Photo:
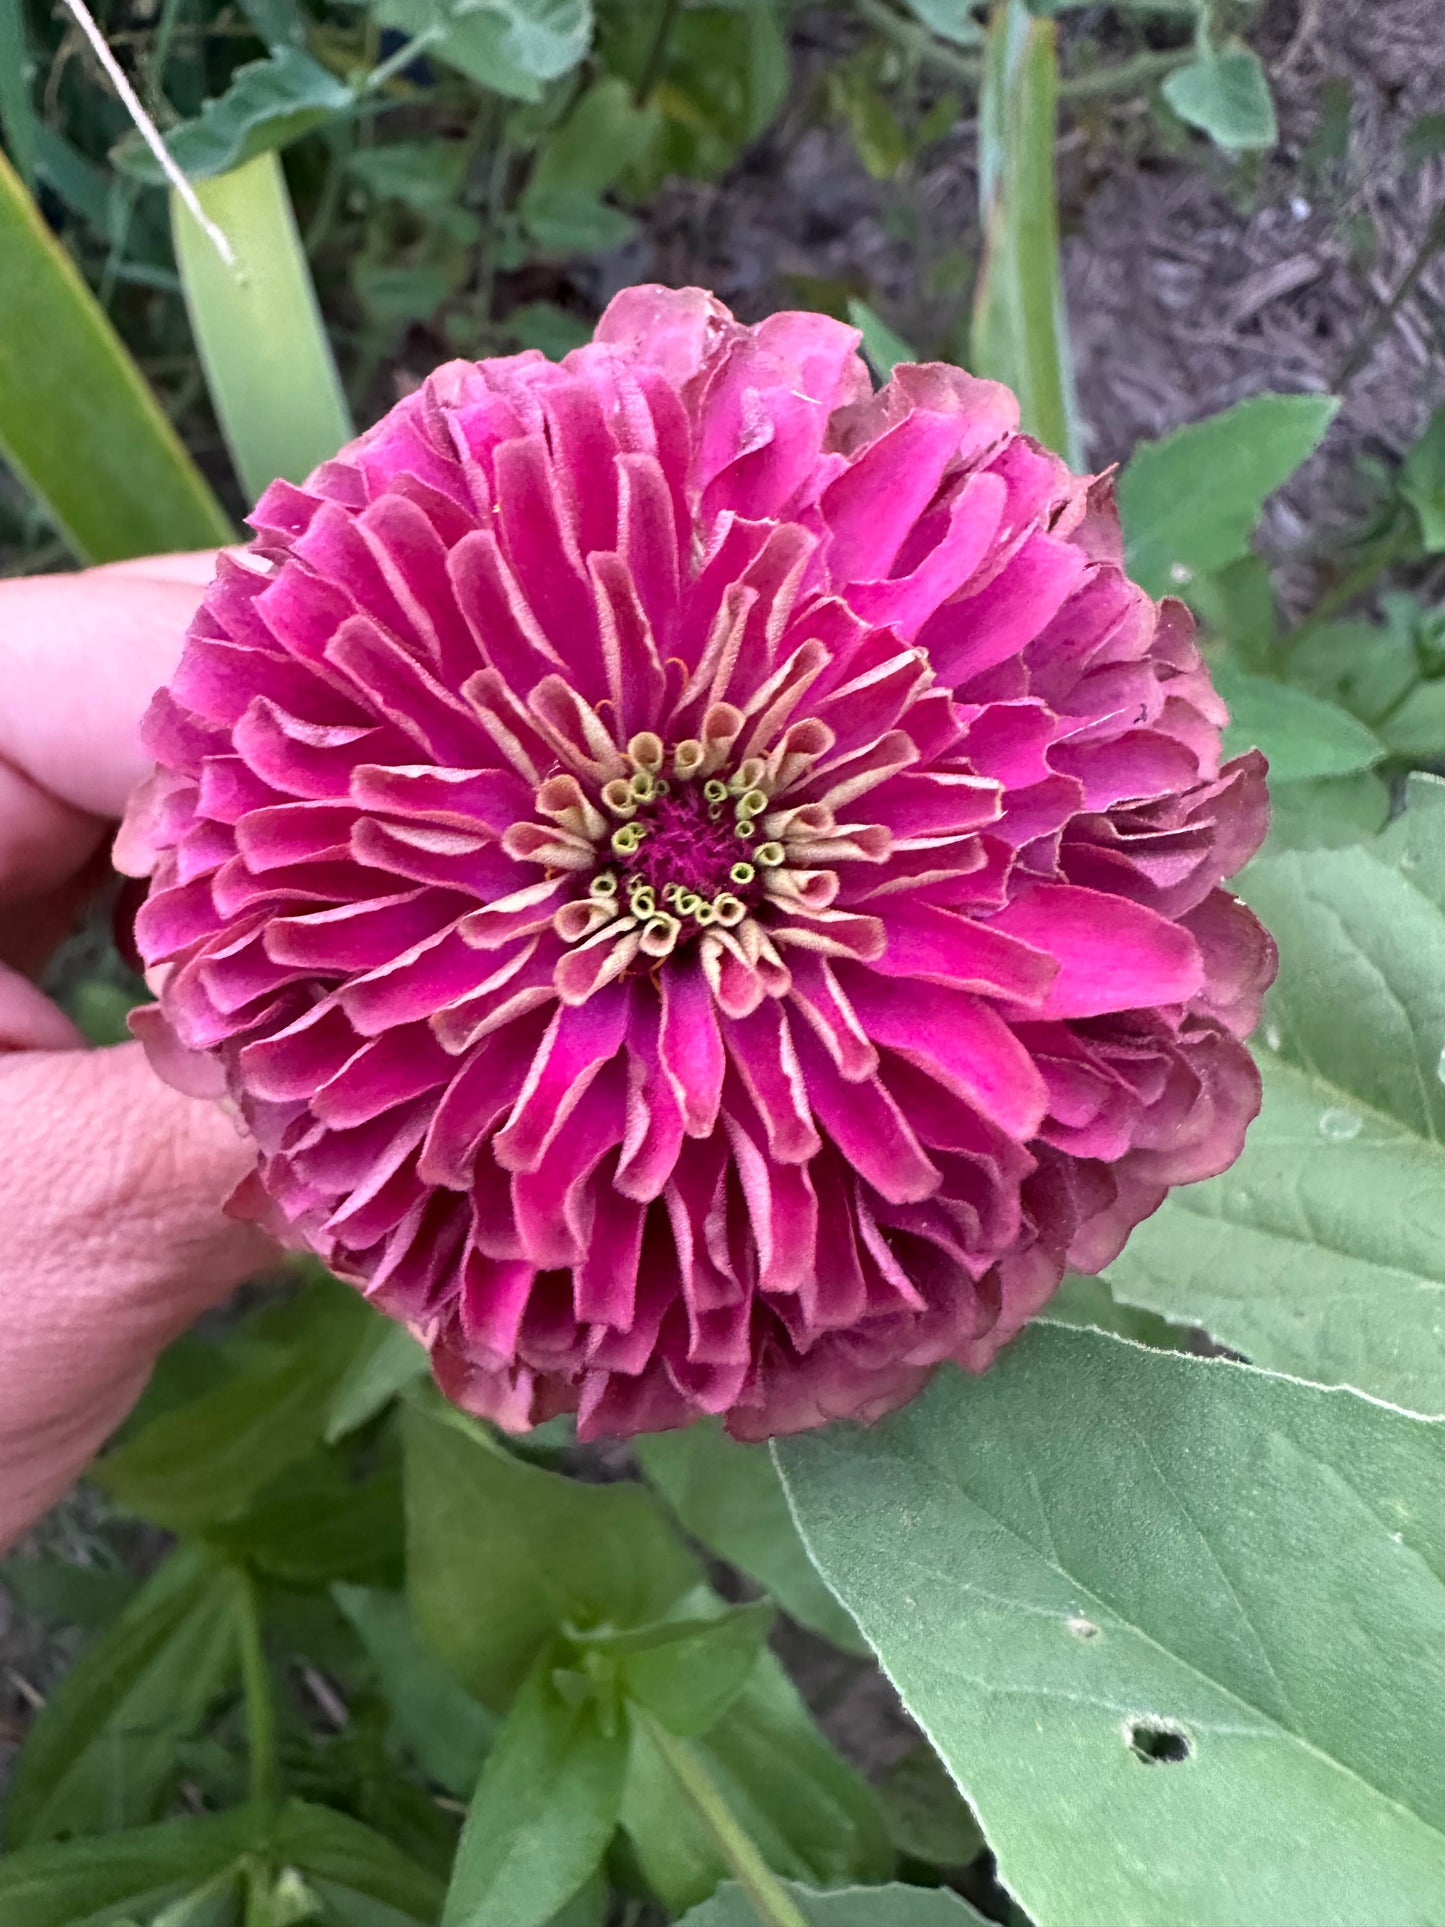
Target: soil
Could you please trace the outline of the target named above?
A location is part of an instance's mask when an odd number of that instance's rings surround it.
[[[1082,415],[1096,468],[1121,460],[1136,442],[1265,390],[1343,392],[1343,408],[1321,451],[1271,506],[1264,536],[1292,600],[1320,587],[1335,533],[1358,517],[1368,496],[1361,458],[1399,458],[1445,393],[1445,251],[1426,263],[1408,300],[1386,312],[1445,196],[1445,157],[1407,165],[1406,137],[1419,116],[1445,105],[1445,43],[1440,0],[1269,0],[1251,38],[1269,66],[1280,115],[1281,145],[1266,161],[1227,162],[1203,141],[1162,128],[1146,96],[1095,102],[1064,122],[1059,148],[1066,290]],[[873,181],[843,133],[818,126],[811,89],[853,31],[835,12],[815,7],[798,17],[796,83],[782,121],[722,183],[670,186],[649,212],[641,239],[574,283],[577,294],[599,304],[619,287],[641,279],[709,285],[746,319],[815,299],[820,289],[863,292],[904,336],[931,353],[954,341],[977,253],[975,128],[966,120],[899,181]],[[785,1655],[837,1743],[864,1770],[881,1775],[913,1744],[914,1732],[881,1674],[790,1632]],[[33,1709],[68,1664],[76,1638],[44,1628],[0,1589],[0,1774]],[[71,1497],[33,1536],[29,1548],[90,1562],[112,1534],[93,1495]],[[1065,15],[1063,58],[1066,73],[1098,47],[1109,9]]]

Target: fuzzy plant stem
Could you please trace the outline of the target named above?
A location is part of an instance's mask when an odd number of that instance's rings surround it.
[[[642,1722],[651,1740],[716,1843],[764,1927],[807,1927],[806,1921],[755,1844],[739,1822],[693,1747],[664,1727],[651,1715],[634,1707],[634,1716]]]
[[[276,1807],[279,1790],[279,1770],[275,1708],[262,1638],[259,1601],[255,1585],[248,1576],[243,1576],[238,1604],[238,1641],[249,1758],[251,1803],[258,1815],[270,1815]]]

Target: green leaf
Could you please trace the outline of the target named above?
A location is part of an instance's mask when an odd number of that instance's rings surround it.
[[[42,1558],[15,1557],[0,1561],[0,1582],[28,1611],[61,1624],[92,1630],[104,1627],[117,1617],[136,1593],[139,1582],[129,1571]]]
[[[1380,597],[1383,623],[1346,619],[1307,630],[1290,656],[1290,675],[1319,694],[1344,705],[1368,724],[1395,758],[1431,764],[1445,757],[1445,608],[1431,609],[1409,594],[1391,590]]]
[[[624,80],[610,75],[588,87],[559,126],[544,141],[517,207],[524,227],[540,247],[559,253],[607,251],[625,245],[637,231],[634,219],[600,199],[638,161],[656,139],[662,117],[654,106],[639,107]]]
[[[893,1884],[879,1887],[851,1887],[821,1894],[791,1884],[786,1889],[809,1927],[984,1927],[984,1917],[959,1897],[949,1892]],[[699,1907],[687,1913],[678,1927],[757,1927],[758,1917],[742,1888],[730,1882]]]
[[[675,16],[667,41],[662,73],[652,90],[649,102],[663,113],[665,125],[654,147],[628,184],[641,195],[653,194],[670,172],[714,179],[732,165],[743,148],[771,125],[788,95],[789,49],[776,0],[730,0],[724,4],[683,7]],[[607,64],[636,86],[649,64],[657,15],[638,5],[626,10],[632,30],[628,44],[611,46]]]
[[[1038,1927],[1161,1927],[1239,1927],[1243,1894],[1248,1918],[1334,1927],[1434,1922],[1445,1885],[1445,1637],[1445,1428],[1371,1402],[1222,1362],[1146,1350],[1104,1335],[1036,1325],[977,1380],[946,1367],[914,1403],[870,1430],[840,1425],[776,1445],[805,1537],[979,1815],[1005,1884]]]
[[[249,1846],[255,1825],[249,1813],[172,1821],[126,1833],[24,1848],[0,1858],[0,1915],[5,1927],[118,1927],[126,1915],[152,1922],[169,1903],[181,1900],[198,1885],[223,1876]]]
[[[100,1462],[92,1472],[98,1484],[127,1509],[175,1531],[190,1531],[237,1517],[264,1486],[316,1447],[329,1418],[328,1400],[361,1347],[374,1343],[375,1313],[352,1291],[332,1283],[309,1292],[296,1306],[298,1342],[261,1348],[259,1356],[218,1388],[165,1413]]]
[[[246,1867],[226,1869],[177,1899],[148,1921],[148,1927],[237,1927],[252,1896]],[[274,1914],[258,1919],[257,1927],[291,1927],[295,1916],[285,1920]]]
[[[474,1699],[421,1639],[403,1595],[339,1584],[332,1594],[360,1638],[375,1668],[392,1714],[396,1734],[413,1753],[427,1777],[459,1797],[470,1797],[497,1728],[496,1718]]]
[[[196,192],[206,214],[226,237],[235,255],[235,269],[229,269],[174,191],[171,203],[173,236],[191,321],[207,382],[243,492],[254,499],[277,476],[298,483],[346,442],[353,430],[279,163],[275,153],[266,151],[234,171],[199,183]]]
[[[1278,137],[1277,120],[1267,75],[1256,53],[1240,43],[1227,50],[1207,55],[1167,75],[1162,84],[1163,96],[1181,119],[1207,133],[1218,146],[1227,150],[1272,149]]]
[[[604,1874],[599,1872],[548,1922],[548,1927],[607,1927],[612,1914],[612,1890]]]
[[[974,15],[976,0],[904,0],[908,10],[924,25],[941,38],[961,46],[976,46],[983,40],[983,30]]]
[[[1265,394],[1138,447],[1119,480],[1119,506],[1126,537],[1126,559],[1130,574],[1153,596],[1176,592],[1200,573],[1219,569],[1243,555],[1266,500],[1317,447],[1339,406],[1333,397]]]
[[[1243,668],[1268,673],[1274,665],[1278,633],[1270,571],[1264,557],[1249,551],[1213,573],[1196,574],[1187,587],[1186,596],[1206,633],[1228,644],[1232,658]]]
[[[767,1602],[754,1602],[699,1619],[659,1624],[622,1637],[621,1642],[599,1642],[597,1650],[621,1652],[617,1681],[626,1696],[652,1713],[669,1731],[685,1737],[698,1737],[710,1730],[742,1691],[754,1669],[773,1622],[773,1609]]]
[[[1066,1274],[1059,1287],[1036,1316],[1048,1322],[1111,1332],[1152,1348],[1182,1350],[1190,1349],[1190,1329],[1172,1323],[1152,1312],[1117,1302],[1104,1278],[1092,1275]]]
[[[307,21],[298,0],[241,0],[241,9],[260,39],[271,49],[286,45],[304,45]]]
[[[282,1866],[296,1869],[332,1916],[358,1927],[435,1927],[443,1902],[443,1883],[373,1829],[341,1812],[293,1800],[285,1806],[268,1839],[269,1851]]]
[[[1272,784],[1353,774],[1371,767],[1385,756],[1385,747],[1367,726],[1342,708],[1293,685],[1248,672],[1225,657],[1211,663],[1214,684],[1231,712],[1225,735],[1225,752],[1232,756],[1254,747],[1262,748],[1269,761]]]
[[[637,223],[630,215],[601,201],[587,189],[564,186],[538,190],[526,196],[525,219],[528,233],[539,248],[557,256],[612,253],[627,245],[637,234]]]
[[[236,68],[223,94],[207,100],[197,118],[180,123],[165,135],[166,146],[175,162],[193,182],[228,173],[264,153],[279,149],[354,108],[354,92],[298,47],[283,44],[267,58]],[[121,172],[152,185],[165,184],[165,175],[137,131],[132,131],[113,150],[111,160]]]
[[[1264,850],[1271,855],[1290,849],[1334,848],[1371,840],[1386,825],[1390,810],[1390,785],[1377,774],[1365,773],[1340,779],[1297,782],[1277,787],[1272,795],[1270,833]]]
[[[462,189],[468,158],[466,142],[432,140],[402,142],[356,150],[346,157],[346,171],[378,199],[396,201],[420,213],[451,204]]]
[[[945,1868],[968,1866],[987,1846],[976,1819],[933,1749],[925,1743],[918,1745],[890,1770],[878,1786],[892,1839],[901,1854]]]
[[[404,1535],[400,1458],[394,1437],[379,1464],[369,1466],[364,1477],[356,1477],[346,1456],[337,1452],[314,1455],[288,1467],[259,1494],[239,1519],[210,1526],[207,1535],[211,1542],[243,1558],[261,1575],[297,1587],[317,1587],[340,1581],[400,1584],[404,1566]]]
[[[1407,455],[1400,478],[1400,493],[1413,508],[1419,521],[1422,540],[1427,554],[1445,553],[1445,402],[1433,412],[1425,430]]]
[[[919,357],[909,344],[883,321],[872,308],[858,298],[850,298],[848,305],[848,319],[862,334],[862,348],[876,376],[885,382],[899,363],[916,361]]]
[[[561,253],[608,250],[625,244],[637,230],[632,218],[602,203],[600,195],[614,186],[656,138],[661,116],[655,107],[637,107],[630,88],[617,76],[607,76],[586,89],[561,125],[543,143],[517,208],[524,225],[540,246]]]
[[[551,360],[561,360],[569,353],[592,339],[592,329],[589,324],[550,301],[521,304],[506,316],[506,327],[520,348],[537,348]]]
[[[380,0],[374,11],[380,24],[395,28],[410,37],[432,34],[425,51],[490,90],[520,100],[539,101],[543,83],[566,75],[584,59],[590,45],[593,27],[592,0]]]
[[[130,356],[69,258],[52,236],[12,168],[0,153],[0,344],[0,455],[35,495],[78,560],[97,563],[174,549],[205,548],[233,539],[229,522],[166,419]]]
[[[405,1326],[374,1316],[359,1342],[357,1351],[337,1381],[329,1397],[323,1438],[332,1445],[370,1422],[401,1392],[427,1375],[429,1368],[427,1352]]]
[[[893,107],[878,85],[870,62],[865,58],[839,64],[827,73],[825,83],[830,111],[848,128],[862,165],[875,180],[890,180],[910,157],[909,139]]]
[[[637,1627],[657,1619],[698,1582],[699,1570],[650,1494],[634,1484],[586,1485],[518,1460],[442,1407],[408,1407],[403,1420],[408,1524],[408,1587],[417,1622],[442,1657],[486,1704],[502,1706],[560,1625]]]
[[[1082,460],[1058,256],[1058,221],[1053,162],[1057,79],[1056,30],[1052,22],[1032,18],[1021,0],[1008,0],[996,8],[989,24],[985,73],[979,108],[979,195],[985,247],[973,311],[971,358],[974,373],[1007,382],[1019,398],[1023,428],[1080,469]]]
[[[35,1720],[18,1761],[5,1811],[6,1837],[13,1847],[26,1846],[70,1832],[114,1832],[151,1819],[160,1793],[177,1771],[176,1744],[195,1730],[236,1671],[240,1577],[191,1547],[174,1554],[144,1586],[110,1630],[88,1647]]]
[[[863,1650],[856,1628],[829,1592],[807,1558],[767,1448],[733,1441],[717,1424],[705,1421],[676,1431],[640,1436],[635,1443],[635,1456],[690,1534],[764,1586],[793,1619],[850,1651]]]
[[[1421,850],[1395,865],[1361,847],[1289,853],[1256,861],[1243,882],[1249,901],[1278,939],[1281,965],[1260,1032],[1264,1103],[1239,1161],[1221,1177],[1173,1192],[1156,1215],[1139,1226],[1107,1275],[1115,1296],[1205,1329],[1258,1363],[1331,1384],[1349,1384],[1413,1410],[1445,1414],[1445,1082],[1445,896],[1431,885]],[[1431,810],[1406,812],[1416,839],[1439,838]]]
[[[764,1650],[741,1695],[704,1738],[688,1742],[732,1813],[775,1872],[825,1887],[856,1879],[882,1879],[892,1872],[893,1856],[877,1795],[825,1741],[786,1674],[771,1653]],[[667,1907],[676,1913],[702,1901],[731,1870],[644,1727],[635,1721],[621,1818],[646,1879]]]
[[[594,1699],[573,1703],[553,1684],[554,1655],[543,1651],[524,1682],[484,1768],[465,1825],[443,1917],[444,1927],[542,1927],[590,1879],[618,1823],[628,1744],[625,1725],[616,1719],[605,1731]]]

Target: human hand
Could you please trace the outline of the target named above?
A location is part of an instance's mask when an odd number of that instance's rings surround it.
[[[137,733],[150,693],[171,675],[213,556],[158,557],[74,575],[0,582],[0,1240],[0,1549],[12,1542],[75,1478],[140,1395],[158,1352],[202,1311],[276,1254],[261,1232],[223,1217],[221,1203],[250,1167],[253,1154],[219,1106],[181,1095],[156,1079],[137,1044],[91,1051],[66,1017],[31,982],[105,870],[105,847],[130,790],[149,770]]]

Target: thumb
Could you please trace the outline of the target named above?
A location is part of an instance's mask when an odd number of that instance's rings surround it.
[[[277,1254],[261,1232],[225,1218],[222,1203],[253,1164],[253,1151],[218,1105],[180,1095],[157,1081],[137,1044],[109,1050],[37,1050],[0,1057],[0,1223],[6,1230],[0,1289],[0,1547],[19,1535],[75,1478],[139,1396],[158,1352],[199,1314]]]

